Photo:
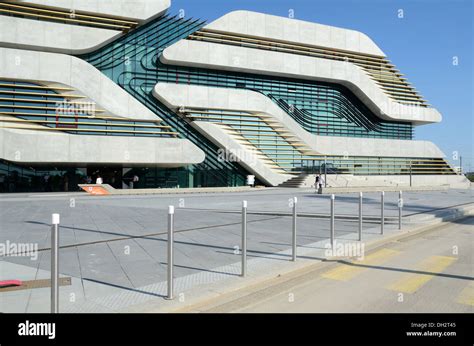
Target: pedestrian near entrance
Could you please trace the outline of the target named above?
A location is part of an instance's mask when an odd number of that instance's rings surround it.
[[[318,186],[320,179],[320,175],[318,175],[320,174],[316,175],[315,181],[315,185],[314,185],[317,190],[319,186],[319,184]]]
[[[319,179],[317,185],[318,183],[318,194],[322,194],[322,190],[324,185],[324,181],[323,177],[319,176]]]
[[[96,184],[103,184],[103,180],[101,176],[99,175],[98,175],[96,180]]]

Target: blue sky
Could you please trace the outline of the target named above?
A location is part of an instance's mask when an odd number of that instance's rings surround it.
[[[473,0],[467,0],[294,0],[172,0],[171,14],[177,14],[182,8],[186,17],[201,18],[210,22],[232,10],[243,9],[287,17],[292,9],[295,19],[303,20],[362,31],[374,40],[391,60],[433,107],[437,108],[443,116],[443,121],[438,124],[420,126],[415,129],[415,139],[433,141],[441,148],[450,162],[458,166],[459,161],[453,160],[453,152],[457,151],[463,158],[463,168],[474,171],[473,79],[474,75],[472,62],[473,52]],[[458,65],[453,65],[453,57],[457,57]],[[399,10],[403,10],[403,18],[399,18]]]

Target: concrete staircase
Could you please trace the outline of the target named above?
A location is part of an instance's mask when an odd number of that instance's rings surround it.
[[[307,187],[306,183],[312,175],[304,174],[300,174],[284,182],[277,186],[280,187],[292,188]],[[313,176],[313,180],[315,179]]]

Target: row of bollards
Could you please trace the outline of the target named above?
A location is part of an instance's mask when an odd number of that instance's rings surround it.
[[[60,214],[52,214],[51,241],[51,313],[58,313],[59,311],[59,243],[59,234]],[[167,299],[174,299],[174,277],[173,273],[174,261],[174,206],[168,206],[168,213],[167,252]],[[241,238],[241,276],[245,278],[247,271],[247,201],[242,201],[241,220],[242,231]],[[297,257],[297,199],[295,196],[292,200],[292,261],[296,261]],[[330,195],[330,241],[331,247],[334,247],[335,233],[335,194]],[[363,193],[359,192],[358,240],[362,241],[363,214]],[[384,202],[385,194],[382,190],[381,195],[381,205],[380,234],[384,235],[384,225],[385,221],[384,210]],[[400,191],[398,201],[398,228],[402,230],[402,212],[403,204],[402,191]]]
[[[358,226],[358,240],[361,241],[362,239],[363,217],[363,193],[359,191]],[[333,246],[334,240],[334,234],[335,202],[335,196],[333,193],[331,196],[331,222],[330,226],[331,242],[331,246]],[[384,217],[385,207],[385,193],[383,190],[381,193],[381,203],[380,230],[380,234],[383,235],[384,233],[385,215]],[[399,191],[398,206],[398,229],[401,230],[402,228],[402,220],[403,198],[402,191]]]
[[[335,232],[335,196],[333,193],[330,198],[330,238],[331,248],[334,244]],[[362,241],[363,217],[363,193],[359,191],[358,216],[358,241]],[[380,229],[380,234],[383,235],[384,234],[385,214],[384,216],[385,208],[385,193],[383,190],[381,193],[381,206]],[[402,228],[402,214],[403,204],[402,191],[400,191],[398,201],[398,229],[401,230]]]

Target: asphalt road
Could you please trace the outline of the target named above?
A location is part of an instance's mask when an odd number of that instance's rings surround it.
[[[366,254],[363,260],[344,260],[306,270],[290,277],[281,277],[236,294],[237,298],[223,298],[209,306],[197,307],[196,311],[211,312],[345,312],[447,312],[470,313],[474,312],[474,271],[473,254],[474,216],[452,223],[443,224],[423,233],[406,237],[383,245]]]

